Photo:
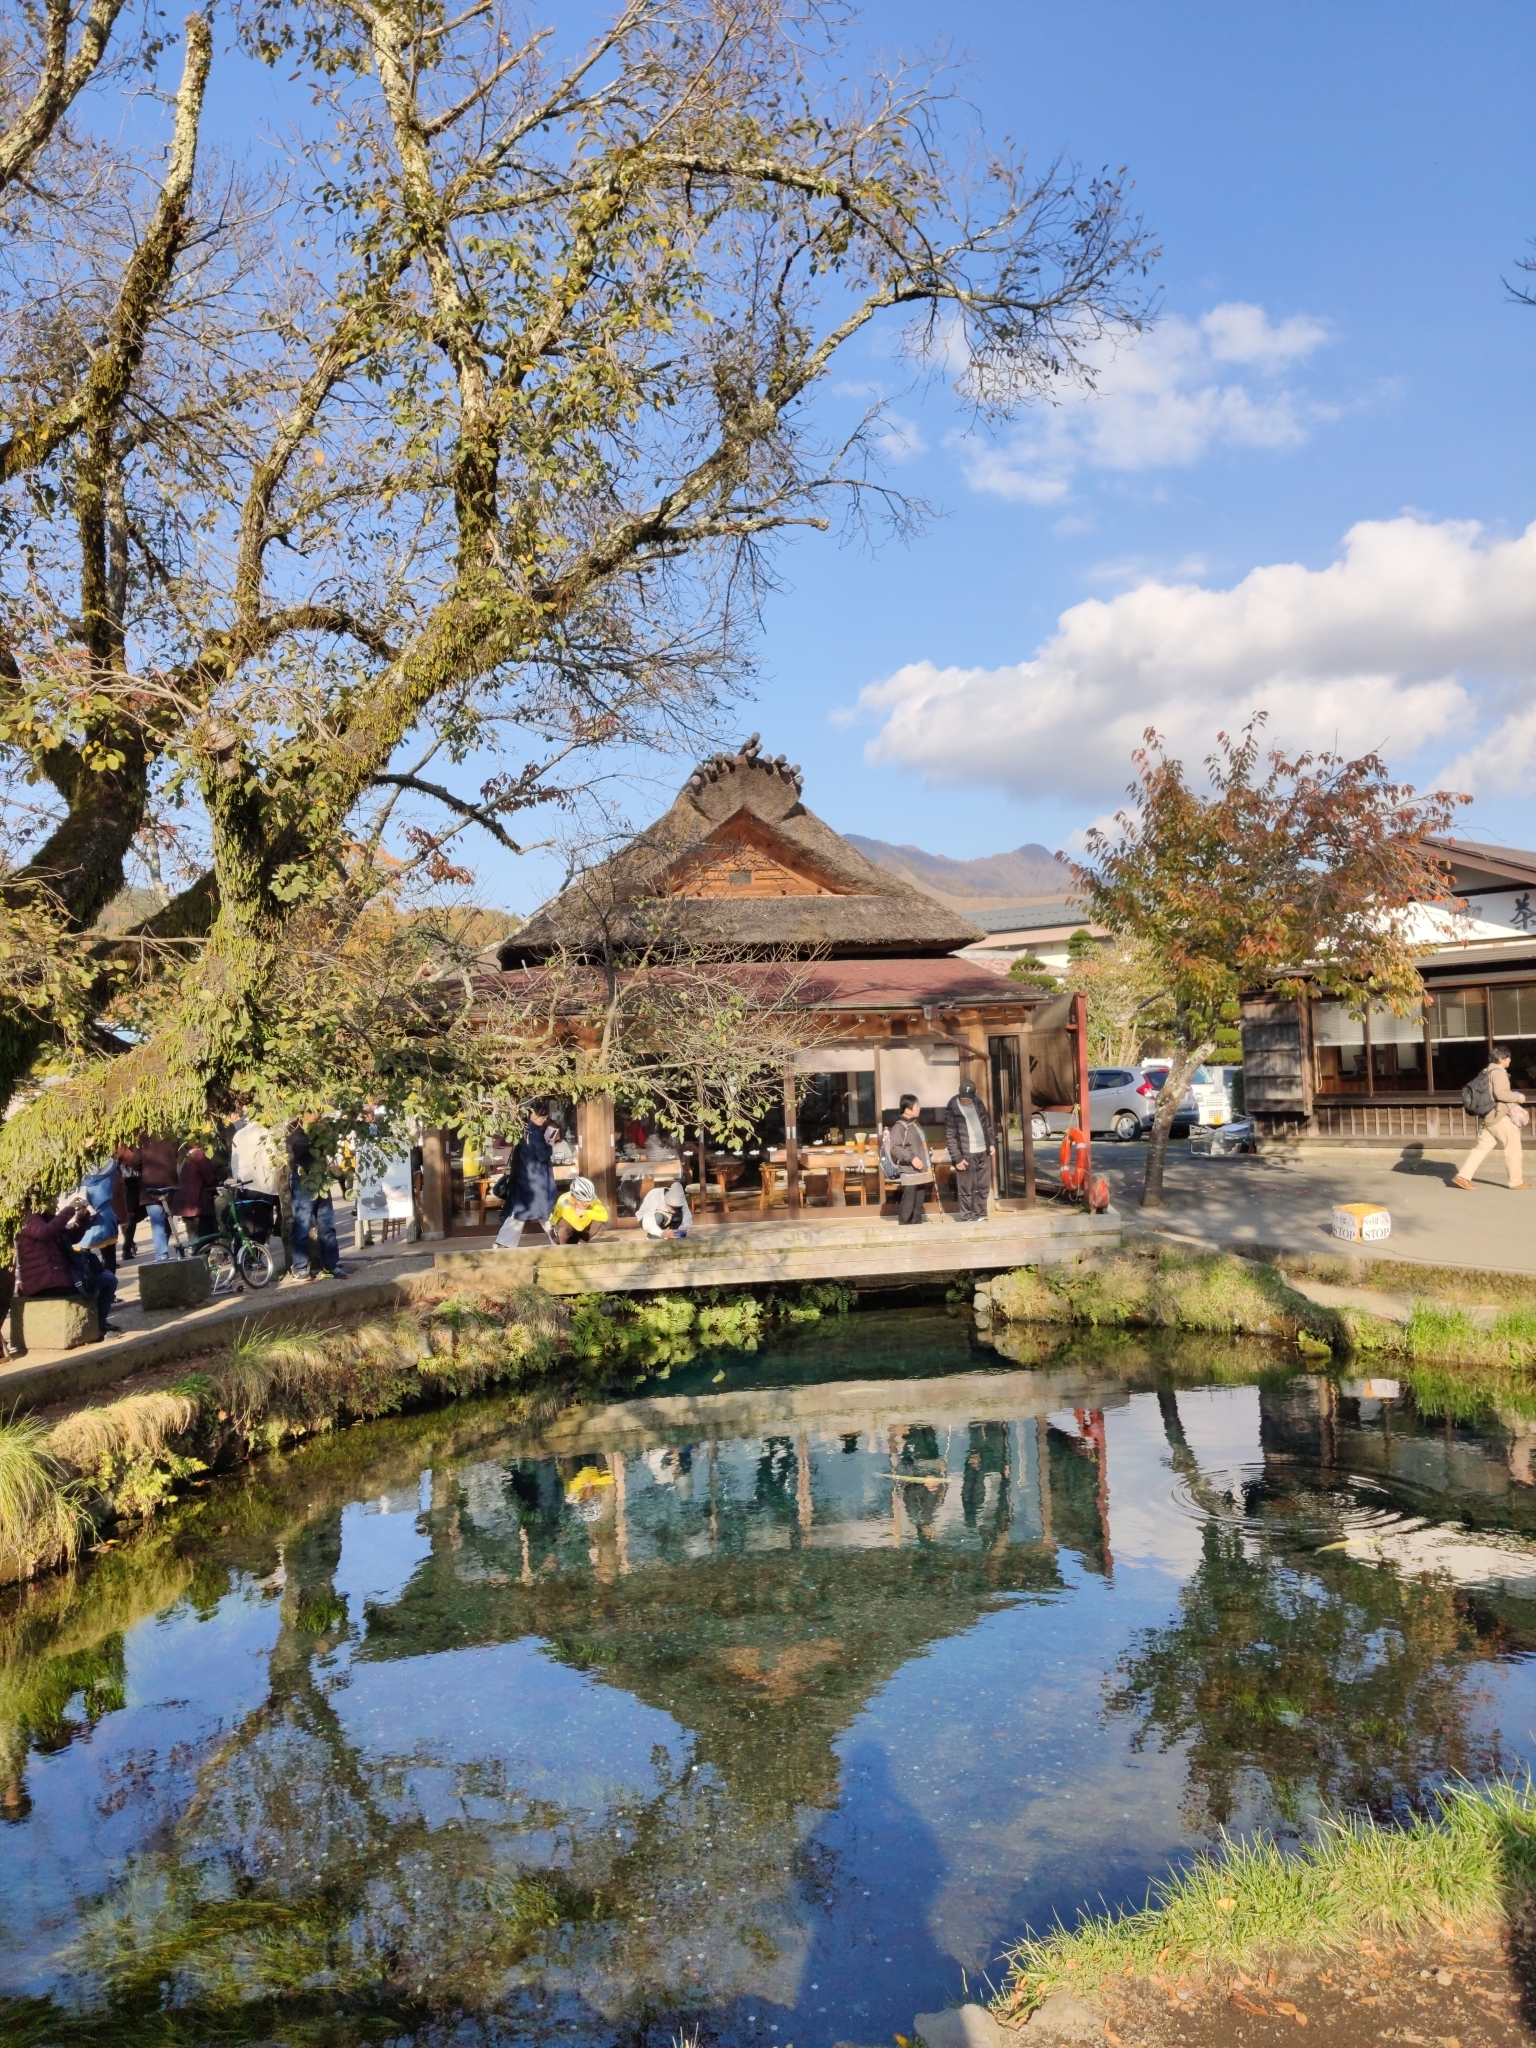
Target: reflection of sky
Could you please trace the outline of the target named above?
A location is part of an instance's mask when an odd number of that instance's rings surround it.
[[[553,1855],[551,1828],[616,1842],[617,1811],[662,1797],[680,1830],[685,1871],[732,1894],[686,1925],[702,1944],[724,1941],[734,1913],[773,1928],[777,1959],[700,1953],[707,2034],[727,2048],[791,2039],[804,2048],[887,2038],[991,1965],[1004,1942],[1092,1900],[1132,1901],[1184,1846],[1182,1756],[1132,1748],[1129,1720],[1103,1715],[1104,1680],[1140,1630],[1166,1625],[1201,1551],[1200,1489],[1177,1474],[1156,1396],[1135,1392],[1106,1410],[1109,1579],[1057,1552],[1061,1591],[1003,1594],[973,1622],[911,1653],[830,1735],[840,1777],[835,1808],[801,1807],[799,1859],[757,1840],[743,1801],[736,1839],[694,1842],[688,1805],[669,1792],[695,1747],[691,1730],[606,1677],[574,1670],[532,1637],[395,1660],[356,1660],[345,1643],[316,1660],[314,1672],[381,1805],[418,1812],[435,1839],[479,1829],[493,1855]],[[805,1430],[731,1441],[590,1456],[616,1480],[598,1496],[602,1524],[584,1522],[553,1477],[547,1500],[569,1539],[534,1551],[535,1569],[586,1577],[600,1532],[611,1564],[622,1497],[630,1578],[614,1577],[601,1597],[616,1609],[659,1566],[718,1557],[696,1580],[699,1599],[729,1602],[763,1549],[931,1545],[944,1570],[958,1551],[1038,1544],[1046,1516],[1034,1417],[985,1437],[947,1425],[909,1441],[932,1489],[891,1479],[903,1432]],[[32,1819],[1,1833],[0,1928],[37,1961],[0,1967],[7,1985],[46,1979],[45,1957],[71,1934],[77,1903],[120,1875],[136,1849],[150,1866],[191,1799],[194,1770],[265,1697],[279,1603],[250,1588],[203,1617],[184,1603],[128,1635],[128,1707],[56,1755],[29,1760]],[[466,1580],[520,1572],[518,1508],[506,1463],[483,1455],[438,1482],[456,1506],[451,1550],[427,1480],[344,1508],[334,1583],[353,1620],[401,1598],[433,1548]],[[1257,1388],[1179,1390],[1177,1415],[1201,1477],[1222,1493],[1261,1460]],[[1509,1758],[1536,1757],[1536,1666],[1522,1659],[1479,1666],[1479,1727],[1500,1726]],[[1398,1431],[1391,1454],[1423,1483],[1477,1485],[1485,1502],[1504,1481],[1498,1450]],[[802,1694],[740,1691],[744,1711],[789,1725]],[[709,2013],[710,1968],[748,1994]],[[247,1789],[234,1768],[219,1787],[230,1815]],[[1071,1465],[1078,1518],[1094,1492]],[[962,1477],[973,1450],[972,1521],[966,1522]],[[800,1464],[810,1454],[809,1527]],[[1076,1434],[1075,1414],[1063,1408],[1055,1425]],[[1006,1455],[1009,1512],[999,1529]]]
[[[367,1602],[386,1604],[399,1598],[417,1567],[431,1554],[430,1536],[418,1525],[418,1494],[414,1491],[348,1505],[342,1513],[342,1554],[332,1580],[336,1592],[347,1600],[349,1620],[354,1629],[361,1629]]]
[[[228,1596],[206,1615],[183,1603],[130,1629],[125,1641],[126,1707],[103,1717],[92,1733],[51,1755],[31,1757],[26,1771],[34,1809],[25,1824],[0,1829],[0,1989],[37,1987],[49,1977],[43,1958],[74,1936],[76,1909],[121,1875],[130,1859],[162,1829],[173,1827],[193,1792],[195,1768],[211,1744],[259,1706],[268,1692],[268,1663],[279,1632],[279,1602],[251,1587]],[[5,1962],[24,1947],[28,1965]]]
[[[535,1639],[385,1663],[353,1662],[348,1686],[332,1696],[332,1704],[350,1744],[374,1767],[412,1763],[411,1786],[430,1825],[461,1819],[456,1764],[490,1765],[509,1802],[541,1801],[590,1816],[617,1800],[654,1795],[658,1782],[654,1750],[663,1750],[675,1769],[686,1758],[691,1738],[671,1717],[556,1661]]]

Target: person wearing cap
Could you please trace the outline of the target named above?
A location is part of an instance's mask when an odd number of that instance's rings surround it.
[[[692,1219],[682,1181],[675,1180],[669,1183],[656,1185],[643,1197],[637,1212],[637,1218],[644,1233],[653,1239],[686,1237],[691,1229]]]
[[[950,1098],[945,1111],[945,1141],[954,1177],[957,1199],[957,1219],[961,1222],[985,1221],[992,1180],[993,1154],[993,1133],[990,1115],[978,1096],[976,1081],[969,1079],[962,1081],[956,1095]]]
[[[590,1243],[603,1233],[610,1219],[607,1207],[598,1197],[592,1180],[578,1175],[560,1196],[551,1215],[549,1229],[552,1240],[557,1244]]]

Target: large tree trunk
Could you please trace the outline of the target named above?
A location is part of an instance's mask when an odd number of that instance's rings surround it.
[[[1197,1046],[1176,1052],[1160,1095],[1149,1141],[1141,1206],[1145,1209],[1164,1208],[1163,1185],[1167,1148],[1173,1122],[1193,1074],[1214,1049],[1214,1040],[1206,1040]]]

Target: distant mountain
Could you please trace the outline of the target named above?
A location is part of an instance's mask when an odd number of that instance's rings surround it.
[[[1067,864],[1041,844],[1027,844],[1011,851],[968,861],[932,854],[912,845],[895,845],[849,832],[842,836],[866,858],[953,907],[964,909],[1062,900],[1071,894],[1071,876]]]

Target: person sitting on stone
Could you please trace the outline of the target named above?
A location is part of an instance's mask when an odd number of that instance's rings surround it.
[[[592,1180],[578,1175],[556,1201],[550,1221],[550,1235],[556,1244],[590,1243],[602,1234],[610,1221],[608,1208],[598,1197]]]
[[[685,1239],[691,1229],[692,1218],[682,1183],[678,1181],[653,1186],[643,1198],[637,1211],[637,1218],[644,1233],[654,1239],[668,1238]]]
[[[117,1291],[117,1277],[90,1254],[78,1254],[78,1278],[71,1259],[74,1247],[91,1226],[94,1212],[82,1201],[51,1215],[36,1211],[25,1217],[17,1240],[15,1290],[18,1299],[79,1298],[95,1305],[99,1336],[115,1329],[107,1320]]]

